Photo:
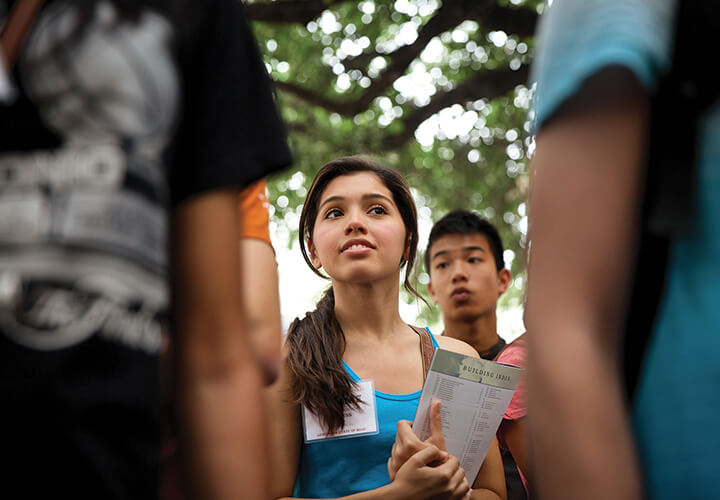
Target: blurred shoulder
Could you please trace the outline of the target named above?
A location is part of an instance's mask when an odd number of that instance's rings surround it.
[[[564,103],[578,92],[586,80],[607,67],[617,66],[629,69],[646,90],[653,90],[662,74],[670,67],[674,22],[677,0],[584,0],[580,2],[573,0],[555,0],[542,16],[538,24],[537,49],[532,65],[531,80],[538,85],[534,96],[535,130],[539,129]]]
[[[527,351],[525,341],[525,333],[506,346],[497,357],[497,361],[515,366],[524,367],[526,363],[527,355]]]

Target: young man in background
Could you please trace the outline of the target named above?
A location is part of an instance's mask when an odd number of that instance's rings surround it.
[[[514,353],[510,362],[524,364],[524,345],[509,345],[497,334],[497,301],[510,285],[512,278],[511,272],[504,266],[502,242],[497,230],[493,225],[470,211],[456,210],[443,217],[432,228],[425,256],[425,262],[430,278],[427,291],[443,313],[444,335],[461,340],[471,345],[484,359],[495,360],[506,347],[513,347]],[[520,388],[511,402],[498,432],[502,452],[509,499],[527,499],[525,480],[517,470],[527,469],[524,427],[525,408],[524,401],[524,390]]]

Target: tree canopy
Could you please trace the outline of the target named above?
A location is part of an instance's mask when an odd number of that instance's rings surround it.
[[[505,244],[515,257],[509,264],[517,280],[505,304],[518,303],[523,282],[527,187],[526,158],[532,148],[528,117],[531,94],[527,84],[536,23],[541,9],[541,0],[263,0],[246,3],[246,12],[251,20],[266,61],[290,135],[296,161],[291,170],[269,180],[269,189],[275,212],[273,219],[285,231],[293,234],[310,180],[319,167],[333,158],[353,154],[372,154],[385,164],[401,170],[413,188],[420,215],[428,224],[456,207],[475,210],[498,226]],[[424,270],[418,270],[418,281],[428,282]],[[428,310],[426,320],[435,314]]]

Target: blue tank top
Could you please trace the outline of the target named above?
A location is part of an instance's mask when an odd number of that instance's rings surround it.
[[[334,498],[371,490],[390,483],[387,470],[387,461],[390,456],[397,429],[396,425],[399,420],[413,420],[420,396],[421,391],[405,394],[391,394],[375,390],[375,396],[378,415],[379,434],[332,440],[303,443],[294,494],[295,497],[308,498]],[[343,366],[354,382],[362,381],[343,360]],[[431,335],[434,347],[438,347],[435,337]]]

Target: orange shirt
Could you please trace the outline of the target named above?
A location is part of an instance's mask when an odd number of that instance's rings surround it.
[[[269,213],[268,209],[269,203],[266,193],[266,183],[263,178],[243,190],[240,194],[238,202],[239,216],[241,223],[241,238],[255,238],[266,242],[272,246],[269,233]]]

